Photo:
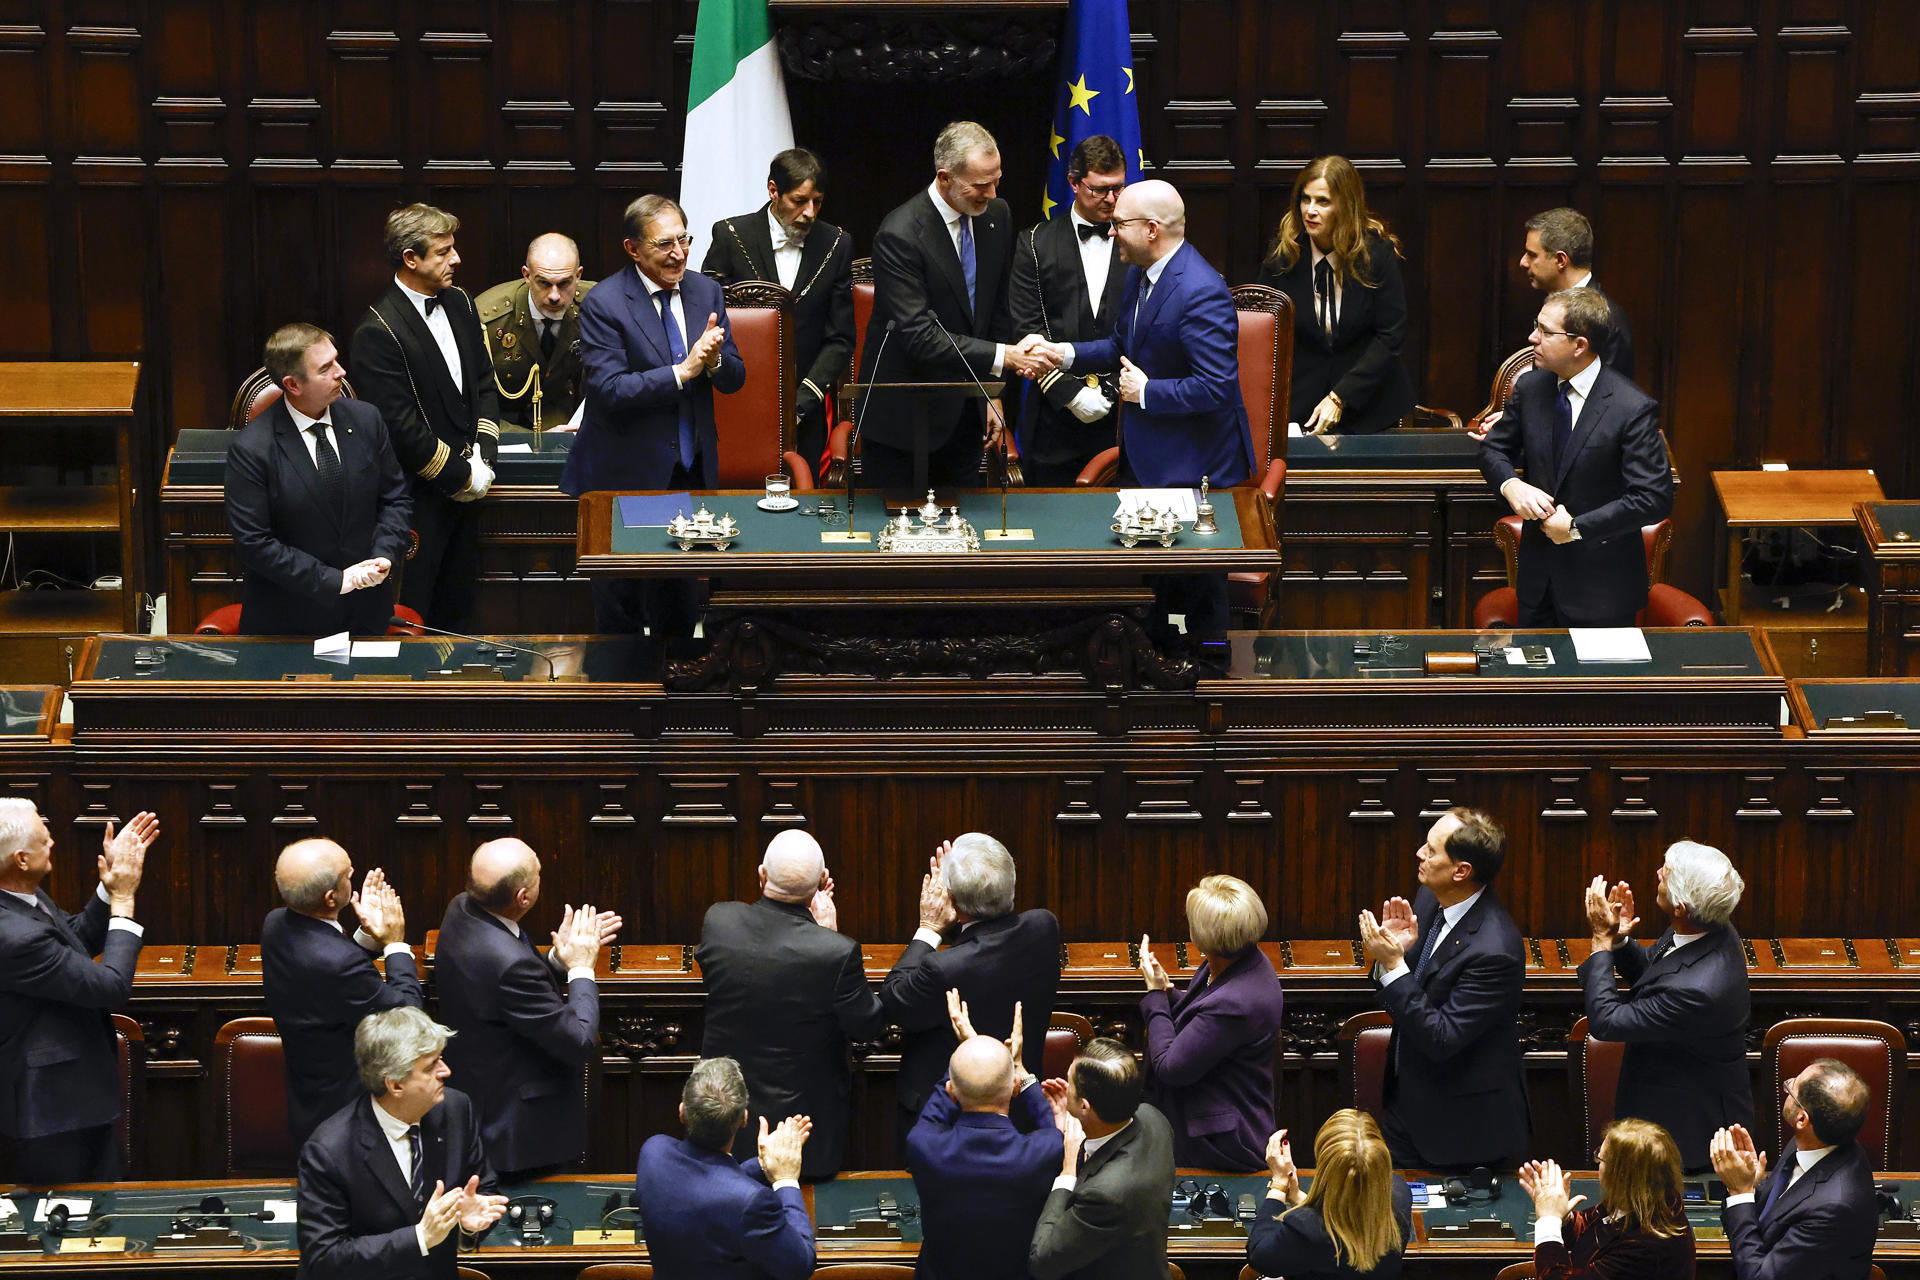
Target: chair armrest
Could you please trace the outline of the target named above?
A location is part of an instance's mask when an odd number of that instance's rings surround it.
[[[1102,451],[1093,458],[1076,478],[1075,483],[1082,486],[1101,486],[1111,484],[1117,476],[1120,452],[1119,447],[1115,446]]]
[[[1653,584],[1650,588],[1648,600],[1642,616],[1644,625],[1654,627],[1713,626],[1712,612],[1694,596],[1668,584]]]
[[[1270,463],[1268,469],[1259,486],[1261,493],[1271,502],[1278,501],[1284,486],[1287,465],[1285,458],[1275,458]]]
[[[787,451],[782,457],[791,478],[791,488],[796,491],[814,491],[815,485],[811,468],[804,457],[796,451]]]
[[[1500,587],[1489,591],[1475,606],[1473,620],[1474,627],[1481,630],[1490,629],[1511,628],[1517,625],[1518,603],[1517,594],[1512,587]]]

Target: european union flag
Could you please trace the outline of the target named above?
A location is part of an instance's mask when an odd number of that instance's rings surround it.
[[[1072,205],[1072,193],[1067,180],[1067,162],[1073,148],[1086,137],[1103,133],[1114,138],[1127,158],[1128,182],[1141,180],[1144,161],[1131,55],[1126,0],[1072,0],[1061,50],[1060,81],[1049,142],[1051,158],[1042,215],[1048,218]]]

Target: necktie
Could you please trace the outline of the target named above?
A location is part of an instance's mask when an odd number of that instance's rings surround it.
[[[1095,238],[1108,239],[1110,227],[1106,224],[1075,223],[1081,243]]]
[[[1791,1180],[1792,1173],[1798,1170],[1797,1158],[1791,1157],[1775,1172],[1771,1181],[1768,1194],[1758,1214],[1758,1220],[1764,1222],[1782,1192]]]
[[[977,268],[974,239],[971,227],[972,217],[963,215],[959,227],[959,256],[968,297],[970,312],[976,305],[976,290]]]
[[[1570,383],[1563,380],[1559,384],[1554,421],[1554,466],[1557,474],[1564,457],[1566,448],[1570,441],[1572,429],[1572,409],[1569,391]]]
[[[407,1130],[412,1165],[410,1183],[410,1190],[416,1203],[423,1206],[427,1199],[426,1171],[424,1166],[422,1137],[420,1128],[416,1123]]]
[[[309,429],[315,445],[315,462],[323,495],[336,511],[343,509],[345,498],[344,474],[340,459],[329,439],[326,429],[327,422],[315,422]]]
[[[671,357],[676,363],[686,358],[687,348],[679,323],[669,305],[676,290],[664,289],[656,295]],[[678,438],[680,461],[683,468],[692,470],[695,451],[691,407],[683,387],[679,402]]]
[[[544,318],[540,321],[541,329],[539,340],[542,363],[551,359],[555,345],[558,321]]]
[[[1664,938],[1653,948],[1648,963],[1656,963],[1672,950],[1672,943]]]
[[[1416,978],[1431,956],[1445,927],[1445,918],[1442,914],[1436,917],[1433,927],[1429,931],[1421,952],[1411,972]]]
[[[424,307],[424,312],[426,316],[430,318],[433,313],[443,305],[443,300],[438,296],[433,296],[426,299]]]
[[[1331,338],[1336,322],[1331,260],[1323,257],[1314,269],[1316,295],[1320,304],[1322,326],[1325,333]]]

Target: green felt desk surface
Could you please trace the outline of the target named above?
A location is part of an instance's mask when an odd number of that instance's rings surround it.
[[[1463,432],[1448,430],[1393,430],[1372,434],[1290,437],[1286,442],[1286,458],[1290,474],[1295,469],[1311,471],[1365,470],[1458,470],[1479,473],[1479,443]]]
[[[1231,632],[1229,678],[1264,680],[1428,680],[1424,662],[1428,653],[1488,650],[1479,660],[1478,677],[1502,679],[1605,679],[1764,676],[1770,673],[1748,629],[1680,628],[1643,630],[1652,661],[1629,663],[1582,663],[1576,659],[1572,638],[1567,631],[1435,632]],[[1510,663],[1500,648],[1545,645],[1553,660],[1544,668]],[[1372,657],[1356,657],[1356,642],[1371,647]]]
[[[1795,698],[1803,728],[1810,732],[1902,731],[1898,726],[1861,724],[1843,725],[1834,722],[1844,717],[1862,718],[1874,712],[1891,712],[1904,718],[1906,732],[1920,731],[1920,680],[1879,679],[1875,680],[1802,680],[1794,682]]]
[[[92,668],[82,672],[83,679],[140,682],[289,682],[290,677],[312,677],[316,682],[391,681],[411,683],[455,679],[493,679],[489,672],[496,671],[507,682],[547,683],[548,665],[526,654],[502,650],[500,646],[432,637],[400,637],[397,657],[316,657],[312,640],[223,637],[158,637],[102,636]],[[645,643],[632,638],[513,637],[510,643],[548,655],[561,679],[620,681],[632,679],[634,653]],[[158,658],[157,664],[142,665],[136,660],[143,654]],[[433,673],[456,672],[451,678]]]
[[[1911,542],[1920,551],[1920,502],[1881,502],[1866,504],[1886,541]]]
[[[49,687],[45,686],[0,687],[0,737],[44,737],[47,726],[43,723],[47,719]]]
[[[1117,505],[1115,490],[1011,490],[1007,493],[1006,526],[1033,530],[1032,541],[989,541],[985,534],[1002,526],[999,492],[964,492],[957,496],[960,513],[982,535],[981,556],[1043,551],[1111,551],[1118,556],[1129,553],[1110,528]],[[846,529],[844,493],[802,493],[797,509],[775,513],[762,510],[755,504],[760,495],[750,491],[693,496],[688,512],[703,502],[717,516],[730,514],[741,528],[732,548],[762,552],[831,557],[892,555],[877,550],[877,542],[832,544],[821,542],[820,533]],[[1245,547],[1233,499],[1224,493],[1213,498],[1219,532],[1204,537],[1186,529],[1175,539],[1175,549],[1207,548],[1234,549]],[[621,523],[616,503],[611,548],[616,554],[682,553],[661,525],[629,528]],[[880,496],[859,494],[855,506],[855,527],[877,536],[883,519]],[[842,517],[836,524],[824,523],[817,514],[822,497],[833,497]],[[897,518],[901,509],[896,501],[885,518]],[[956,502],[955,494],[942,494],[943,506]],[[952,554],[915,558],[953,559]]]

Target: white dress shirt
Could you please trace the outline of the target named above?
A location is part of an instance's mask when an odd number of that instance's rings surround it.
[[[569,983],[578,978],[584,978],[591,981],[596,977],[592,967],[574,967],[566,970],[566,978]],[[497,920],[506,927],[515,938],[522,937],[522,931],[517,921],[489,912]],[[551,950],[545,955],[548,962],[557,970],[561,962],[557,953]]]
[[[683,291],[676,285],[668,304],[668,308],[679,327],[683,343],[683,349],[689,351],[693,340],[689,333],[683,305]],[[646,291],[649,304],[657,318],[659,312],[658,296],[664,288],[652,280],[636,264],[634,268]],[[676,361],[671,367],[677,386],[684,386],[685,380]],[[704,332],[704,319],[702,326]]]
[[[357,928],[352,940],[365,949],[371,950],[380,945],[377,939],[363,928]],[[385,945],[382,949],[382,958],[403,951],[411,956],[411,948],[403,940]],[[344,935],[344,927],[336,918],[323,921]]]
[[[340,457],[339,442],[330,422],[330,409],[318,419],[309,417],[288,402],[287,409],[311,458],[318,468],[316,436],[312,429],[317,422],[334,450],[336,458]]]
[[[1837,1149],[1834,1145],[1811,1150],[1795,1149],[1795,1164],[1783,1192],[1793,1186],[1800,1178],[1820,1161]],[[1724,1207],[1755,1202],[1756,1190],[1748,1192],[1728,1195],[1724,1202]]]
[[[960,250],[960,221],[964,214],[949,204],[940,192],[937,179],[929,186],[928,193],[936,210],[942,217],[958,258]],[[990,372],[990,377],[999,378],[1002,374],[1006,348],[1004,344],[996,344],[995,353]],[[976,265],[978,258],[978,234],[975,230]]]
[[[1112,243],[1110,226],[1107,236],[1080,237],[1079,227],[1096,225],[1081,217],[1075,209],[1070,214],[1070,222],[1074,227],[1089,298],[1089,313],[1097,315],[1107,284],[1112,262]]]
[[[1438,926],[1438,935],[1432,942],[1432,953],[1430,959],[1438,956],[1441,946],[1450,932],[1471,908],[1485,889],[1477,889],[1474,893],[1462,901],[1443,908]],[[1380,980],[1383,987],[1396,981],[1410,973],[1410,957],[1403,956],[1400,962],[1391,970],[1381,975]],[[1414,944],[1414,958],[1427,949],[1427,940],[1419,937]]]
[[[137,937],[143,936],[144,928],[130,918],[120,917],[110,917],[107,929],[131,932]],[[41,908],[41,900],[33,893],[18,893],[7,889],[10,894],[36,910]],[[97,886],[96,895],[101,901],[111,905],[111,899],[103,882]]]
[[[776,274],[781,286],[791,291],[796,281],[804,246],[804,237],[792,237],[769,208],[767,213]]]
[[[1336,328],[1343,298],[1344,288],[1340,273],[1336,268],[1332,270],[1332,288],[1331,311],[1327,310],[1327,304],[1323,302],[1317,290],[1317,273],[1319,263],[1330,256],[1314,245],[1309,237],[1308,244],[1311,252],[1310,283],[1314,285],[1314,303],[1316,317],[1330,339]]]
[[[425,307],[430,297],[412,289],[395,277],[395,283],[420,314],[439,347],[456,388],[464,392],[463,370],[459,350],[454,335],[444,298],[430,315]]]
[[[403,1183],[411,1186],[412,1174],[412,1154],[409,1133],[411,1126],[389,1113],[376,1100],[371,1107],[377,1123],[393,1154],[399,1167]],[[422,1257],[430,1255],[423,1223],[416,1223],[414,1229],[417,1243]]]
[[[1133,1121],[1130,1117],[1127,1122],[1112,1132],[1097,1138],[1087,1138],[1083,1143],[1080,1154],[1080,1164],[1084,1166],[1100,1148],[1124,1131]],[[1064,1173],[1057,1176],[1052,1185],[1054,1189],[1072,1191],[1077,1184],[1077,1174],[1068,1174]]]
[[[1602,363],[1597,357],[1585,368],[1568,380],[1572,427],[1576,430],[1579,419],[1601,369]]]

